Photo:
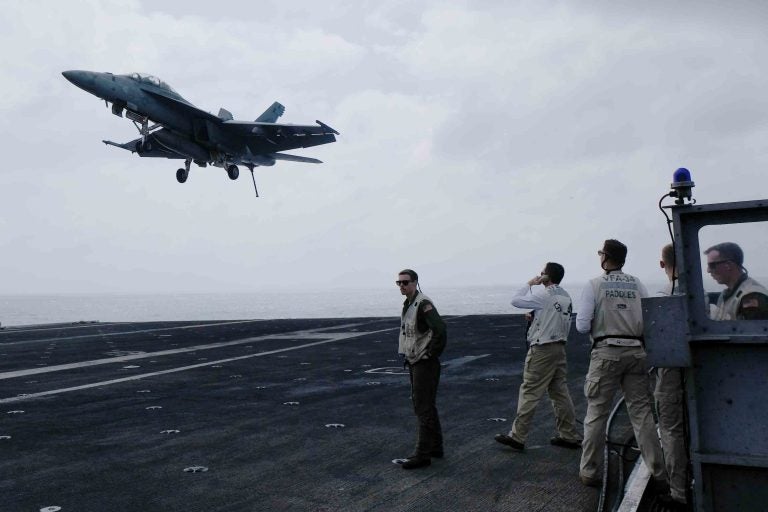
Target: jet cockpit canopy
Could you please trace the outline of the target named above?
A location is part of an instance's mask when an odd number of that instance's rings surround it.
[[[133,72],[128,75],[127,76],[134,80],[141,82],[150,84],[161,88],[178,95],[178,93],[169,85],[167,83],[152,75]]]

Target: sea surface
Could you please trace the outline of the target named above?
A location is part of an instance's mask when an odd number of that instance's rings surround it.
[[[0,327],[70,322],[131,322],[199,320],[318,318],[381,317],[399,317],[403,299],[396,287],[374,289],[333,289],[318,291],[271,291],[248,293],[113,294],[4,295],[0,295]],[[510,305],[510,299],[515,290],[514,286],[487,286],[481,287],[433,288],[423,291],[432,298],[441,315],[504,314],[525,312]],[[577,307],[584,284],[565,286]],[[655,289],[649,285],[649,291],[652,295]]]

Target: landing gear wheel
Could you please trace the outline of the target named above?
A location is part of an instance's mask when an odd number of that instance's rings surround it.
[[[184,183],[186,182],[188,177],[188,173],[185,169],[181,168],[177,170],[176,174],[176,178],[179,183]]]
[[[237,166],[233,164],[227,167],[227,171],[228,177],[232,180],[236,180],[239,176],[239,170]]]

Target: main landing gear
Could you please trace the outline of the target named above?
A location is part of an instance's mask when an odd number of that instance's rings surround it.
[[[193,159],[185,159],[185,168],[179,168],[176,172],[176,178],[179,183],[185,183],[189,177],[190,167]],[[235,180],[239,178],[239,169],[237,165],[233,164],[223,164],[224,167],[228,176],[231,180]],[[249,166],[252,174],[253,174],[253,170],[252,166]],[[256,195],[258,198],[258,193],[256,190]],[[255,187],[255,178],[254,180],[254,189]],[[196,163],[201,164],[197,160]]]
[[[149,118],[126,109],[126,117],[131,120],[141,135],[141,140],[136,142],[135,149],[136,153],[148,152],[153,149],[152,144],[147,139],[151,132],[160,127],[159,122],[151,126],[149,124]],[[113,107],[113,113],[115,110]]]
[[[179,183],[186,183],[189,173],[191,162],[190,158],[185,161],[185,168],[181,168],[177,170],[176,174],[176,178]]]

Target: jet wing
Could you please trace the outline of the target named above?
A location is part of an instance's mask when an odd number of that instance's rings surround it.
[[[166,95],[148,88],[143,87],[142,90],[153,97],[189,115],[194,118],[200,118],[209,120],[221,123],[222,119],[187,102]]]
[[[262,122],[256,122],[231,120],[223,122],[223,127],[241,136],[260,136],[268,138],[284,136],[285,137],[320,135],[339,134],[336,130],[317,120],[317,125],[302,125]]]

